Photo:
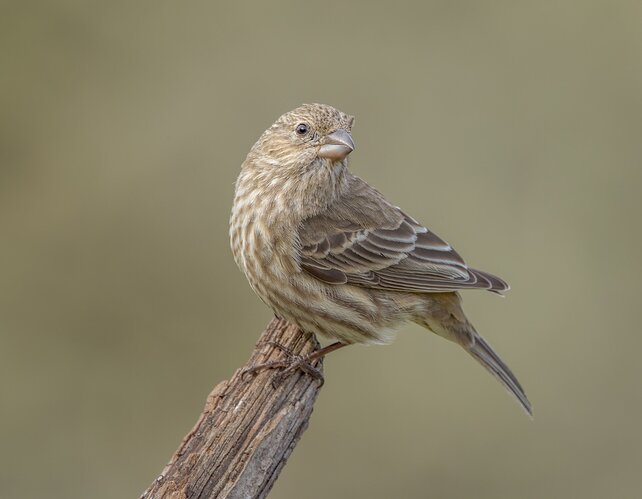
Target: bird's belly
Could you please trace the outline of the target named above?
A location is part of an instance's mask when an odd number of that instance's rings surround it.
[[[294,275],[290,275],[286,285],[280,286],[276,292],[269,292],[261,298],[274,310],[276,315],[285,319],[306,331],[343,343],[386,344],[392,341],[399,326],[412,319],[411,314],[401,310],[386,300],[382,300],[373,291],[346,285],[334,285],[321,283],[301,270]]]
[[[394,339],[394,332],[401,324],[413,318],[409,312],[399,307],[398,302],[389,298],[384,292],[348,285],[334,285],[321,282],[301,269],[298,263],[295,242],[273,237],[260,223],[254,222],[243,227],[232,240],[233,251],[238,265],[244,272],[252,289],[277,315],[297,325],[303,330],[346,343],[388,343]]]

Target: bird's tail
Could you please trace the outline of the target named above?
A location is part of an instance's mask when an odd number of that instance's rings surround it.
[[[526,413],[532,418],[532,407],[520,383],[510,369],[501,359],[489,344],[479,334],[474,333],[471,344],[465,346],[466,350],[500,382],[517,400]]]
[[[414,319],[418,323],[446,339],[454,342],[461,346],[467,351],[499,381],[517,400],[525,412],[532,418],[532,407],[521,385],[508,366],[504,363],[493,349],[476,331],[474,327],[467,319],[461,307],[461,299],[458,293],[435,293],[427,296],[423,299],[421,313]]]

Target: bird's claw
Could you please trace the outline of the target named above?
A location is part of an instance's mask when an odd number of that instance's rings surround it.
[[[280,372],[275,374],[272,378],[272,384],[275,389],[290,375],[299,368],[303,372],[319,382],[319,388],[324,384],[324,377],[321,371],[312,365],[308,356],[296,355],[284,347],[283,349],[287,356],[285,359],[269,361],[247,367],[242,371],[241,376],[254,375],[260,371],[266,369],[284,369]]]
[[[292,355],[288,359],[284,364],[287,364],[282,371],[274,375],[272,382],[275,387],[291,374],[298,369],[319,382],[319,387],[323,386],[325,380],[322,372],[312,364],[308,356]]]
[[[256,375],[260,371],[266,369],[270,369],[286,367],[290,364],[285,363],[285,361],[279,360],[275,360],[252,365],[244,368],[241,372],[241,378],[245,379],[247,375],[252,376]]]

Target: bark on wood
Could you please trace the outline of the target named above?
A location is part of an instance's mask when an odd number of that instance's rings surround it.
[[[282,320],[274,318],[263,332],[246,366],[236,371],[230,380],[219,383],[209,395],[204,409],[194,428],[189,432],[161,474],[142,495],[140,499],[188,499],[197,498],[242,499],[266,497],[290,455],[306,428],[320,387],[318,381],[298,370],[277,384],[273,385],[273,378],[278,371],[267,369],[252,375],[243,372],[247,367],[273,360],[282,359],[286,354],[272,342],[283,345],[297,355],[306,355],[320,348],[316,339]],[[322,370],[322,359],[314,366]]]

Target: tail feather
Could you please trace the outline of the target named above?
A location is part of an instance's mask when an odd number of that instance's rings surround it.
[[[466,348],[470,354],[494,376],[501,382],[504,386],[517,400],[528,415],[532,418],[532,407],[520,383],[510,369],[500,358],[488,343],[478,334],[473,335],[474,342]]]

